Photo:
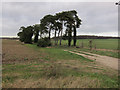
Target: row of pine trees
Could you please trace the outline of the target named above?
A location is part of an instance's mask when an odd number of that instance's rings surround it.
[[[21,42],[27,43],[31,43],[33,42],[32,39],[34,35],[34,43],[37,43],[39,39],[45,38],[46,37],[51,41],[52,36],[50,35],[54,34],[54,37],[55,45],[58,45],[58,41],[60,46],[61,44],[62,46],[62,40],[63,34],[69,38],[67,38],[68,40],[68,46],[71,46],[71,42],[73,38],[73,45],[76,46],[76,37],[77,33],[76,29],[80,27],[81,23],[81,19],[78,17],[77,12],[78,11],[72,10],[70,11],[63,11],[59,13],[57,13],[54,15],[50,15],[50,14],[45,16],[40,20],[40,24],[36,24],[32,26],[23,27],[25,26],[20,27],[20,32],[16,35],[18,35]]]

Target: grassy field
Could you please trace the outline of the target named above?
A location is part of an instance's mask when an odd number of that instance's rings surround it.
[[[94,60],[91,60],[79,55],[74,54],[67,52],[64,51],[64,48],[67,49],[71,49],[71,48],[56,47],[42,48],[35,46],[37,45],[27,44],[22,44],[21,42],[13,40],[3,40],[3,56],[2,77],[2,87],[5,88],[10,88],[8,87],[15,88],[63,88],[117,88],[118,86],[118,73],[117,71],[102,65]]]
[[[105,49],[118,50],[118,40],[120,39],[80,39],[78,40],[77,41],[77,46],[81,46],[82,42],[83,42],[84,47],[89,48],[89,40],[92,40],[93,44],[93,48],[94,48],[96,44],[96,48],[99,49]],[[62,43],[63,45],[67,45],[68,41],[67,40],[63,40]],[[73,46],[73,42],[72,40],[72,44]]]
[[[61,47],[65,49],[66,48],[70,50],[77,50],[84,51],[97,54],[102,55],[110,56],[111,57],[120,58],[120,57],[119,53],[118,53],[120,49],[119,50],[118,44],[119,46],[118,42],[119,44],[119,39],[81,39],[77,40],[77,46],[81,47],[80,48],[70,47],[71,48],[66,47],[68,42],[67,40],[62,40],[62,44],[63,46]],[[93,44],[92,42],[92,48],[94,49],[90,50],[89,47],[89,40],[92,40]],[[83,42],[84,47],[82,49],[81,46]],[[73,45],[73,42],[70,44]],[[96,44],[96,48],[95,50],[95,46]],[[58,46],[58,48],[62,48],[60,47]],[[54,44],[54,41],[53,42]]]
[[[79,49],[74,48],[74,50],[82,51],[88,52],[101,55],[106,56],[108,56],[116,58],[120,58],[119,53],[117,52],[109,51],[105,51],[99,50],[101,51],[97,50],[91,50],[83,48],[79,48]],[[72,51],[73,51],[73,49],[68,49]]]

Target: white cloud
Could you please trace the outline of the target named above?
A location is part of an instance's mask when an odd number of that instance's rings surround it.
[[[63,11],[66,10],[71,10],[75,9],[78,13],[79,16],[82,20],[82,24],[79,30],[78,29],[78,34],[83,34],[81,33],[88,34],[88,33],[95,34],[106,35],[107,32],[110,36],[113,33],[113,36],[117,35],[115,34],[114,33],[117,33],[118,27],[117,23],[118,21],[118,17],[117,6],[115,6],[115,4],[111,2],[105,3],[89,2],[91,3],[85,2],[74,2],[70,3],[60,2],[31,2],[33,3],[27,2],[29,3],[21,2],[16,3],[14,2],[9,3],[5,2],[4,1],[2,9],[3,8],[2,16],[3,14],[3,36],[16,36],[16,34],[19,30],[20,26],[24,26],[31,25],[38,23],[39,23],[40,19],[45,15],[50,14],[54,14],[57,12]]]

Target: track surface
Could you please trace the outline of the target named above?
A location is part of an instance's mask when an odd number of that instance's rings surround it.
[[[110,67],[114,69],[118,70],[118,63],[120,62],[118,62],[120,59],[107,56],[104,56],[96,54],[86,52],[82,51],[75,50],[73,51],[64,50],[64,51],[68,51],[68,52],[72,53],[83,56],[89,59],[96,60],[96,61],[101,63],[102,64]]]

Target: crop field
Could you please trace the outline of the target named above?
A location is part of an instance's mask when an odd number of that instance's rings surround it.
[[[77,46],[79,46],[79,48],[82,44],[83,42],[83,46],[87,48],[89,48],[89,41],[92,40],[92,45],[94,49],[96,45],[97,50],[98,49],[105,49],[118,50],[118,43],[119,39],[80,39],[78,40],[77,41]],[[68,41],[66,40],[61,41],[63,42],[63,45],[67,45]],[[73,44],[73,43],[74,42],[70,43]]]
[[[119,54],[118,56],[119,53],[118,53],[120,49],[119,50],[119,46],[118,42],[119,44],[119,39],[81,39],[77,40],[77,46],[80,47],[76,49],[79,50],[93,53],[107,56],[118,58],[120,58]],[[66,46],[68,42],[67,40],[63,40],[62,43],[63,46]],[[92,40],[92,48],[94,49],[90,50],[89,45],[89,41]],[[73,48],[68,48],[69,50],[73,50],[74,48],[74,50],[77,48],[71,47]],[[81,48],[82,44],[83,42],[83,48]],[[73,43],[74,42],[70,43],[73,44]],[[95,48],[96,45],[96,50]],[[66,48],[68,47],[63,47]],[[54,44],[54,41],[53,42]]]
[[[94,50],[90,51],[87,43],[89,40],[87,39],[78,41],[77,44],[78,46],[83,41],[84,45],[88,48],[79,48],[63,46],[54,46],[43,48],[38,47],[34,44],[24,44],[19,41],[15,40],[7,40],[7,39],[2,41],[2,58],[3,56],[2,63],[2,87],[5,88],[117,88],[119,87],[118,76],[118,70],[113,69],[100,63],[95,60],[86,58],[86,57],[72,53],[65,51],[66,50],[71,50],[69,51],[78,50],[99,54],[102,55],[104,51],[107,54],[103,54],[105,55],[113,57],[117,57],[118,52],[116,51],[118,46],[118,40],[116,39],[112,40],[112,39],[95,40],[93,41],[99,49],[106,49],[102,51],[100,50]],[[63,41],[61,42],[65,45],[67,41]],[[114,51],[106,51],[109,50],[109,49]],[[114,54],[114,55],[111,54],[115,53]]]

